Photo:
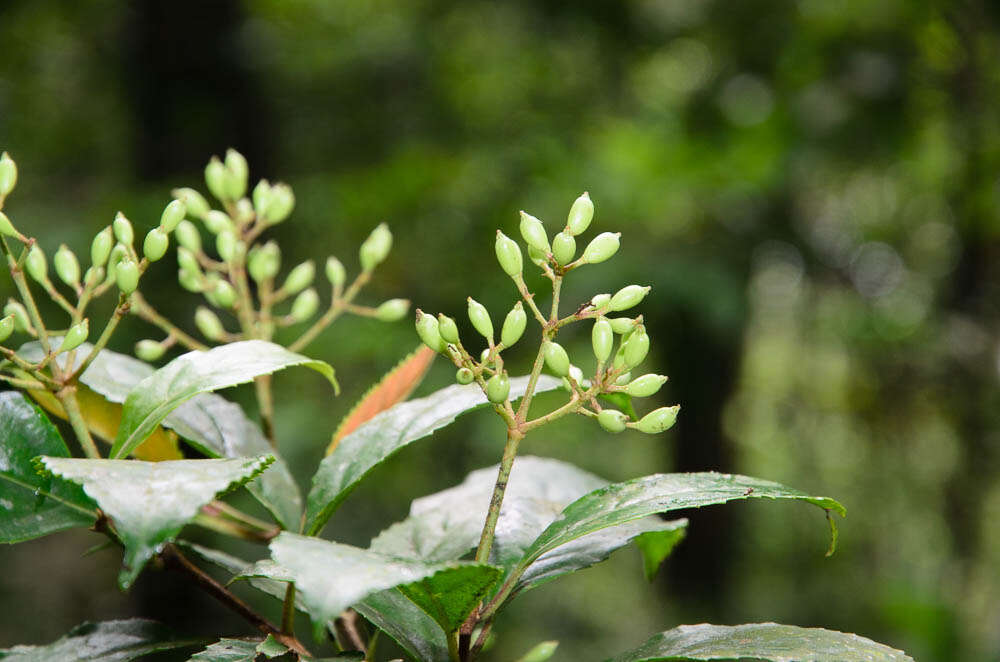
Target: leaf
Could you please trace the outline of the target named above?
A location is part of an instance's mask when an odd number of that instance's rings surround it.
[[[20,393],[15,391],[0,392],[0,543],[16,543],[50,534],[61,530],[93,524],[97,516],[95,504],[87,498],[80,487],[51,476],[39,475],[32,460],[39,455],[69,457],[69,452],[59,433],[43,413]]]
[[[550,658],[555,652],[558,646],[558,641],[551,640],[541,642],[528,651],[518,662],[544,662]]]
[[[435,620],[445,632],[455,632],[474,608],[480,604],[501,573],[499,569],[480,565],[465,565],[442,571],[425,579],[400,586],[399,590]]]
[[[749,659],[770,662],[913,662],[912,658],[902,652],[857,635],[815,628],[803,628],[772,623],[723,626],[705,624],[681,626],[653,636],[642,645],[606,662],[705,661],[740,660]]]
[[[374,593],[353,607],[374,625],[383,631],[419,662],[436,662],[449,659],[448,646],[444,631],[419,607],[394,588]]]
[[[96,623],[85,623],[76,627],[65,636],[53,643],[43,646],[20,646],[0,651],[0,660],[7,662],[125,662],[137,659],[155,652],[191,646],[197,642],[176,640],[164,626],[153,621],[138,619],[131,619]]]
[[[644,573],[647,580],[651,582],[654,578],[660,566],[678,544],[682,541],[686,534],[686,527],[659,531],[651,531],[643,533],[634,538],[636,545],[641,551],[644,562]],[[678,521],[687,522],[686,518]]]
[[[125,457],[152,433],[164,418],[181,404],[199,394],[248,382],[258,376],[269,374],[284,368],[300,365],[312,368],[327,378],[339,392],[332,368],[324,362],[313,360],[289,351],[278,345],[258,340],[248,340],[216,347],[207,351],[192,351],[175,359],[140,382],[129,394],[124,403],[123,420],[111,452],[112,460]]]
[[[119,585],[124,591],[131,585],[145,564],[165,542],[171,541],[198,512],[200,508],[221,493],[242,484],[267,467],[274,460],[272,455],[256,458],[163,461],[156,463],[128,460],[86,459],[42,457],[40,462],[48,472],[81,484],[84,490],[111,520],[118,535],[125,547],[124,566],[119,576]]]
[[[459,415],[488,403],[478,385],[451,385],[425,397],[399,404],[379,414],[342,439],[332,453],[323,459],[313,479],[313,485],[307,500],[306,531],[313,536],[320,531],[334,511],[368,472],[407,445],[429,435],[452,422]],[[528,377],[511,378],[511,399],[521,397],[527,385]],[[542,392],[558,388],[562,382],[544,375],[538,382],[535,392]]]
[[[273,635],[269,634],[257,647],[256,650],[259,654],[263,654],[268,658],[273,658],[283,655],[289,651],[289,648],[284,644],[275,639]]]
[[[428,347],[422,345],[401,361],[375,385],[369,390],[341,422],[336,431],[326,451],[327,456],[333,452],[340,440],[379,413],[405,400],[420,383],[437,354]]]
[[[257,647],[262,642],[258,640],[228,639],[224,638],[191,657],[188,662],[255,662],[258,654]]]

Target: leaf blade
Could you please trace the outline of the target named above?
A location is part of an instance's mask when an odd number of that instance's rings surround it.
[[[176,640],[164,626],[156,622],[142,619],[130,619],[97,623],[83,623],[72,630],[67,635],[48,645],[36,646],[20,646],[0,651],[0,659],[9,662],[49,662],[56,660],[63,662],[128,662],[155,652],[190,646],[197,642]]]

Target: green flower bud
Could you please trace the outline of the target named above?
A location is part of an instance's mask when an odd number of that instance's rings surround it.
[[[237,239],[233,230],[227,228],[218,233],[215,243],[217,251],[221,259],[225,262],[231,262],[237,254]]]
[[[625,372],[617,377],[615,381],[615,385],[624,386],[631,382],[631,372]]]
[[[138,266],[136,262],[130,258],[125,258],[116,265],[116,283],[120,291],[127,295],[132,293],[137,287],[140,274]]]
[[[439,322],[434,316],[423,313],[420,309],[416,309],[416,330],[422,342],[434,351],[441,353],[445,352],[447,348],[447,344],[439,332]]]
[[[201,293],[204,289],[203,281],[200,272],[194,272],[182,269],[178,270],[178,283],[185,289],[194,293]]]
[[[15,319],[14,315],[8,315],[0,319],[0,343],[2,343],[8,339],[14,330],[15,324]]]
[[[559,264],[564,265],[572,261],[576,252],[576,242],[573,236],[565,232],[560,232],[553,237],[552,248],[553,256]]]
[[[207,187],[212,194],[214,196],[221,201],[229,200],[227,181],[229,175],[225,166],[217,156],[213,156],[205,169],[205,180]]]
[[[359,251],[360,263],[364,271],[371,271],[387,257],[392,245],[392,235],[387,225],[383,223],[374,229],[367,239],[362,244]]]
[[[603,409],[598,415],[598,423],[608,432],[617,434],[625,430],[628,418],[623,412],[612,409]]]
[[[0,156],[0,199],[6,197],[15,187],[17,180],[17,170],[16,163],[12,160],[7,152],[3,152]]]
[[[120,212],[118,212],[113,222],[112,226],[115,236],[119,243],[129,246],[131,246],[134,240],[134,230],[130,221]]]
[[[570,234],[574,235],[580,235],[587,229],[592,220],[594,212],[594,206],[587,192],[585,192],[575,200],[570,209],[567,220],[567,228]]]
[[[0,211],[0,234],[11,237],[21,237],[20,233],[15,228],[7,215]]]
[[[611,294],[604,293],[593,296],[590,302],[591,306],[596,309],[601,309],[605,308],[611,299]]]
[[[503,271],[510,276],[514,277],[521,273],[523,268],[523,260],[520,248],[515,241],[508,237],[498,229],[496,237],[495,248],[496,257]]]
[[[536,266],[543,267],[549,262],[546,254],[539,251],[534,248],[529,246],[528,249],[528,254],[529,258]]]
[[[609,321],[613,330],[616,334],[623,335],[630,332],[635,328],[636,323],[635,319],[623,317],[621,318],[610,318]]]
[[[495,374],[486,382],[486,394],[489,401],[496,404],[504,403],[507,399],[510,391],[510,382],[508,377],[504,374]]]
[[[202,219],[207,229],[213,234],[218,234],[227,229],[232,230],[233,226],[232,219],[224,212],[216,210],[210,210],[203,215]]]
[[[280,269],[280,250],[275,241],[270,241],[265,244],[260,246],[255,246],[250,252],[247,265],[248,272],[255,282],[260,283],[274,278]]]
[[[220,279],[212,291],[214,298],[214,303],[220,307],[225,308],[232,308],[236,302],[237,296],[235,288],[226,280]]]
[[[293,294],[302,290],[310,285],[313,281],[315,274],[315,267],[313,261],[306,261],[294,267],[287,277],[282,287],[287,292]]]
[[[613,347],[614,339],[614,335],[611,324],[604,317],[596,320],[592,329],[592,344],[594,353],[599,362],[605,362],[610,357]]]
[[[609,311],[619,311],[626,310],[633,307],[643,300],[650,290],[651,286],[628,285],[614,294],[610,301]]]
[[[649,434],[656,434],[670,429],[676,421],[681,406],[678,405],[667,407],[662,407],[651,412],[646,415],[636,423],[635,427],[642,432]]]
[[[630,336],[623,349],[623,357],[625,366],[631,368],[640,364],[644,359],[648,352],[650,341],[649,337],[643,328],[636,331]]]
[[[186,210],[186,215],[196,218],[200,218],[210,210],[210,206],[206,199],[197,191],[191,188],[178,188],[172,190],[171,194],[178,200],[184,203]]]
[[[460,340],[459,332],[455,320],[452,318],[443,314],[438,314],[438,330],[443,340],[447,343],[457,344]]]
[[[196,226],[191,222],[187,220],[183,220],[178,225],[175,233],[175,237],[179,245],[194,253],[199,253],[202,249],[202,241],[200,232]]]
[[[290,313],[292,319],[296,322],[303,322],[315,315],[319,307],[319,296],[317,292],[314,288],[308,288],[297,295],[293,302]]]
[[[271,199],[271,187],[267,179],[261,179],[254,188],[252,193],[253,205],[258,216],[263,217],[266,210]]]
[[[486,308],[481,304],[468,296],[468,316],[472,324],[476,331],[489,341],[492,342],[494,331],[492,321]]]
[[[80,346],[82,343],[86,341],[89,335],[89,321],[85,318],[84,320],[70,327],[67,331],[56,353],[61,353],[73,350]]]
[[[516,343],[522,336],[526,328],[527,320],[527,316],[520,301],[518,301],[507,315],[504,321],[501,331],[501,342],[505,347],[509,347]]]
[[[480,363],[484,365],[491,365],[493,361],[488,361],[492,350],[488,347],[482,350],[480,354]]]
[[[596,264],[602,262],[610,258],[618,251],[620,244],[620,233],[604,232],[593,239],[588,245],[584,251],[582,258],[585,263]]]
[[[98,283],[104,278],[105,272],[103,267],[97,266],[90,266],[84,274],[84,283],[88,286],[96,285]]]
[[[178,248],[177,253],[178,264],[181,270],[193,273],[200,276],[201,272],[201,268],[193,252],[183,246]]]
[[[546,341],[544,349],[544,359],[546,364],[553,373],[558,376],[565,376],[569,373],[570,362],[567,354],[564,348],[554,341]]]
[[[464,385],[471,383],[474,379],[474,373],[468,367],[462,367],[457,370],[455,378],[457,383]]]
[[[346,280],[346,271],[340,260],[333,256],[327,258],[325,269],[326,276],[334,288],[339,290],[344,284]]]
[[[295,198],[291,188],[287,184],[279,183],[271,187],[270,192],[270,198],[266,210],[263,215],[264,219],[270,224],[276,224],[285,220],[290,214],[294,208],[295,204]]]
[[[535,217],[521,210],[520,215],[520,232],[526,243],[537,251],[546,255],[552,251],[543,225],[541,221]]]
[[[625,392],[629,395],[635,397],[648,397],[654,395],[668,379],[665,375],[647,374],[639,377],[629,383],[626,387]]]
[[[200,305],[196,311],[194,319],[196,327],[204,337],[211,341],[217,341],[221,340],[225,333],[223,325],[217,316],[208,308]]]
[[[47,261],[44,252],[36,243],[30,249],[25,259],[25,269],[32,278],[40,283],[44,283],[48,280],[47,271]]]
[[[143,255],[151,262],[155,262],[162,258],[165,254],[169,246],[169,237],[166,231],[160,226],[149,231],[146,236],[143,243]]]
[[[579,367],[575,365],[571,365],[568,372],[568,376],[573,380],[579,384],[583,381],[583,375],[582,371]]]
[[[399,298],[396,298],[385,301],[376,308],[375,315],[376,319],[383,322],[394,322],[399,320],[407,315],[409,309],[410,301],[406,299]]]
[[[234,149],[231,148],[227,150],[225,160],[225,167],[227,171],[227,175],[225,179],[226,192],[230,199],[236,200],[242,197],[246,192],[248,180],[248,165],[245,157]]]
[[[161,214],[160,227],[163,231],[168,234],[174,231],[182,220],[184,220],[187,210],[186,204],[182,200],[176,199],[168,203]]]
[[[102,266],[107,263],[114,242],[112,228],[109,226],[100,231],[93,239],[91,247],[91,261],[94,266]]]
[[[245,198],[240,198],[235,204],[235,213],[234,217],[237,222],[242,225],[248,224],[253,220],[255,215],[253,206],[251,202]]]
[[[63,243],[53,256],[53,262],[56,273],[63,282],[71,286],[77,286],[80,282],[81,269],[78,261],[74,253]]]
[[[142,360],[149,362],[155,361],[162,357],[167,349],[160,343],[149,339],[145,339],[137,342],[135,346],[135,355]]]
[[[35,333],[26,309],[20,302],[10,300],[5,306],[3,310],[4,316],[11,316],[14,320],[14,329],[19,332]]]

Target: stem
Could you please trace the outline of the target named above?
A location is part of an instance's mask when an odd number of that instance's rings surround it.
[[[359,291],[370,279],[370,272],[362,271],[342,295],[338,297],[335,291],[330,307],[325,314],[287,348],[294,352],[300,351],[311,342],[349,306]]]
[[[346,609],[342,615],[334,620],[334,629],[337,642],[345,651],[354,650],[362,652],[367,654],[365,638],[362,634],[359,627],[359,617],[357,612],[353,609]]]
[[[192,350],[207,350],[209,347],[181,330],[160,314],[136,291],[132,295],[132,304],[131,311],[141,318],[159,328],[174,338],[183,345]]]
[[[76,386],[67,385],[55,393],[55,397],[59,400],[70,424],[85,454],[92,459],[100,459],[101,455],[88,429],[76,398]]]
[[[0,380],[8,383],[15,387],[27,390],[45,390],[45,385],[38,381],[14,377],[6,375],[0,375]]]
[[[28,286],[22,270],[13,257],[5,237],[0,236],[0,246],[8,259],[11,275],[22,301],[28,312],[29,317],[37,333],[42,346],[46,353],[51,353],[51,348],[47,331],[42,321],[33,297]]]
[[[495,532],[507,484],[520,442],[525,435],[517,428],[508,428],[507,439],[497,478],[492,495],[489,509],[475,557],[477,563],[487,563],[494,542]]]
[[[263,375],[255,378],[254,382],[255,390],[263,431],[272,448],[277,448],[277,444],[274,419],[274,407],[271,386],[271,375]]]
[[[65,378],[67,381],[74,380],[86,370],[96,358],[102,349],[106,346],[117,326],[129,310],[128,295],[120,294],[118,304],[114,312],[103,330],[101,335],[90,351],[88,355],[78,368]],[[68,369],[72,368],[72,357],[67,363]]]
[[[544,326],[546,324],[546,320],[534,302],[534,295],[529,292],[522,276],[519,273],[514,279],[515,284],[522,297],[527,304],[537,320]]]
[[[520,429],[524,433],[558,419],[569,414],[573,413],[579,409],[580,397],[574,391],[569,402],[555,410],[534,420],[525,422]]]
[[[295,605],[296,587],[294,582],[289,582],[286,591],[283,603],[282,614],[281,631],[286,634],[292,635],[294,631]]]
[[[527,387],[516,414],[516,420],[519,425],[526,420],[537,383],[541,373],[544,363],[544,357],[545,337],[535,358]]]
[[[274,537],[274,533],[264,532],[249,529],[241,524],[204,512],[200,512],[193,518],[193,523],[203,527],[232,537],[259,543],[266,544]]]
[[[216,513],[266,533],[276,535],[277,533],[277,527],[267,522],[252,516],[220,500],[215,500],[205,508],[210,509]]]

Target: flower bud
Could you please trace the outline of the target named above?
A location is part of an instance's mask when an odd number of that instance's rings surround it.
[[[635,328],[636,320],[630,318],[623,317],[619,318],[610,318],[609,321],[613,330],[616,334],[623,335],[630,332]]]
[[[216,210],[209,210],[202,218],[203,222],[208,230],[213,234],[218,234],[224,230],[233,228],[233,224],[231,218],[224,212]]]
[[[468,316],[475,330],[492,343],[494,331],[492,321],[486,308],[481,304],[468,296]]]
[[[496,257],[503,271],[510,276],[514,277],[521,273],[523,268],[523,260],[520,248],[515,241],[508,237],[498,229],[496,237],[495,248]]]
[[[252,195],[254,210],[259,217],[263,217],[271,199],[271,187],[267,179],[261,179],[253,189]]]
[[[387,257],[392,245],[392,235],[387,225],[383,223],[375,228],[369,236],[362,244],[359,251],[360,263],[364,271],[371,271]]]
[[[619,311],[626,310],[633,307],[643,300],[650,290],[651,286],[628,285],[617,292],[612,296],[609,306],[609,311]]]
[[[552,251],[543,225],[541,221],[535,217],[521,210],[520,215],[520,232],[526,243],[537,251],[546,255]]]
[[[178,200],[184,203],[186,210],[185,214],[195,218],[200,218],[210,210],[210,206],[206,199],[197,191],[191,188],[178,188],[172,190],[171,194]]]
[[[457,383],[464,385],[471,383],[474,379],[474,373],[468,367],[462,367],[457,370],[455,378]]]
[[[582,371],[578,366],[574,365],[570,365],[568,373],[569,378],[573,380],[578,384],[582,385],[583,379],[583,375]]]
[[[178,264],[181,270],[200,275],[201,273],[201,268],[193,252],[183,246],[178,248],[177,253]]]
[[[604,317],[596,320],[592,329],[592,345],[595,356],[599,362],[603,363],[610,357],[613,347],[614,339],[614,335],[611,324]]]
[[[623,412],[612,409],[603,409],[598,415],[598,421],[602,428],[611,433],[619,433],[625,430],[628,418]]]
[[[310,259],[295,266],[285,279],[282,289],[289,293],[293,294],[298,292],[309,286],[313,281],[315,274],[315,268],[314,264]]]
[[[595,309],[601,309],[605,308],[611,299],[611,294],[603,293],[593,296],[589,304]]]
[[[165,254],[169,246],[169,237],[167,233],[162,227],[154,228],[147,233],[143,243],[143,255],[151,262],[155,262],[162,258]]]
[[[8,196],[15,186],[17,181],[17,170],[16,163],[12,160],[7,152],[3,152],[0,156],[0,199]]]
[[[333,256],[327,258],[325,269],[326,276],[334,288],[338,290],[343,287],[346,280],[346,271],[340,260]]]
[[[236,255],[237,249],[237,237],[232,229],[227,228],[218,233],[215,241],[217,253],[224,262],[231,262]]]
[[[276,224],[281,222],[288,218],[295,206],[295,198],[291,188],[287,184],[279,183],[271,187],[268,204],[263,215],[265,221],[270,224]]]
[[[14,323],[14,329],[19,332],[35,333],[26,309],[20,302],[10,300],[5,306],[3,310],[4,316],[9,316],[13,317]]]
[[[565,376],[569,373],[570,362],[567,353],[563,347],[554,341],[546,341],[544,349],[544,360],[546,364],[553,373],[558,376]]]
[[[245,157],[234,149],[231,148],[227,150],[225,160],[225,166],[227,173],[225,180],[226,192],[230,199],[236,200],[242,197],[246,193],[248,178],[248,165]]]
[[[107,263],[114,242],[112,228],[109,226],[100,231],[93,239],[91,247],[91,261],[94,266],[102,266]]]
[[[493,403],[498,404],[505,402],[510,392],[510,382],[508,377],[504,374],[495,374],[486,382],[486,394],[489,401]]]
[[[315,315],[319,307],[319,297],[317,291],[313,288],[308,288],[297,295],[293,302],[290,313],[292,319],[296,322],[303,322]]]
[[[63,243],[53,256],[53,264],[56,272],[60,279],[66,284],[74,287],[79,285],[81,271],[79,263],[74,253]]]
[[[522,336],[526,328],[527,320],[527,316],[520,301],[518,301],[507,315],[504,321],[501,331],[501,342],[505,347],[509,347],[516,343]]]
[[[39,283],[43,283],[48,280],[47,271],[47,261],[44,252],[36,243],[30,248],[25,260],[25,269],[30,276]]]
[[[0,234],[7,236],[16,238],[21,236],[12,223],[7,215],[0,211]]]
[[[100,266],[90,266],[84,273],[84,284],[88,286],[92,286],[97,284],[104,278],[105,272],[104,268]]]
[[[629,383],[626,387],[625,392],[629,395],[635,397],[648,397],[654,395],[668,379],[665,375],[647,374],[639,377]]]
[[[112,227],[117,241],[127,246],[131,246],[134,240],[134,230],[130,221],[122,212],[118,212],[113,222]]]
[[[544,268],[548,261],[547,255],[529,246],[527,251],[529,258],[536,266]]]
[[[86,341],[89,335],[89,323],[87,319],[84,320],[70,327],[67,331],[56,353],[60,353],[70,351],[79,347],[82,343]]]
[[[460,342],[460,338],[456,323],[454,319],[443,314],[438,314],[438,331],[442,339],[447,343],[456,344]]]
[[[236,302],[237,296],[235,288],[226,280],[220,279],[217,283],[212,291],[213,299],[214,304],[222,308],[232,308]]]
[[[203,292],[204,286],[200,272],[194,272],[182,269],[178,270],[178,281],[181,286],[188,291],[195,293]]]
[[[202,243],[200,231],[193,223],[187,220],[183,220],[177,225],[175,236],[178,244],[193,253],[199,253],[202,249]]]
[[[162,357],[166,349],[161,343],[149,339],[145,339],[137,342],[135,346],[135,355],[142,360],[149,362],[155,361]]]
[[[213,156],[205,169],[205,179],[206,185],[212,195],[221,201],[229,200],[227,181],[229,175],[225,166],[217,156]]]
[[[420,309],[416,309],[416,330],[422,342],[434,351],[441,353],[445,352],[447,348],[447,344],[439,332],[439,322],[434,316],[423,313]]]
[[[0,343],[5,342],[13,332],[15,319],[14,315],[8,315],[0,319]]]
[[[623,349],[623,357],[625,366],[631,368],[640,364],[644,359],[648,352],[650,340],[644,329],[639,329],[630,336]]]
[[[120,291],[127,295],[132,293],[137,287],[140,275],[138,266],[136,262],[130,258],[125,258],[116,265],[116,283]]]
[[[564,232],[560,232],[555,235],[552,242],[552,248],[553,256],[559,264],[564,265],[572,261],[576,251],[576,242],[574,238],[571,234]]]
[[[581,259],[586,263],[595,264],[602,262],[610,258],[618,251],[620,244],[620,233],[604,232],[593,239],[586,248]]]
[[[235,204],[234,218],[238,224],[243,225],[249,224],[253,220],[255,215],[253,206],[251,202],[245,198],[240,198]]]
[[[594,206],[587,192],[585,192],[575,200],[570,209],[567,220],[567,228],[569,233],[575,236],[583,233],[589,226],[593,217],[594,211]]]
[[[180,222],[184,219],[188,209],[182,200],[176,199],[166,205],[161,215],[160,226],[163,232],[168,234],[174,231]]]
[[[670,429],[676,421],[680,408],[678,404],[670,407],[662,407],[651,412],[646,415],[636,423],[635,427],[642,432],[649,434],[656,434]]]
[[[624,386],[631,382],[631,372],[624,372],[615,379],[615,385]]]
[[[260,283],[274,278],[280,269],[280,250],[276,242],[270,241],[265,244],[257,246],[251,249],[248,259],[247,268],[251,277],[255,282]]]
[[[224,329],[222,324],[218,317],[209,309],[203,306],[199,306],[196,311],[194,319],[196,327],[204,337],[211,341],[219,341],[224,335]]]
[[[375,315],[376,319],[383,322],[395,322],[407,315],[410,303],[409,299],[395,298],[383,302],[376,308]]]

